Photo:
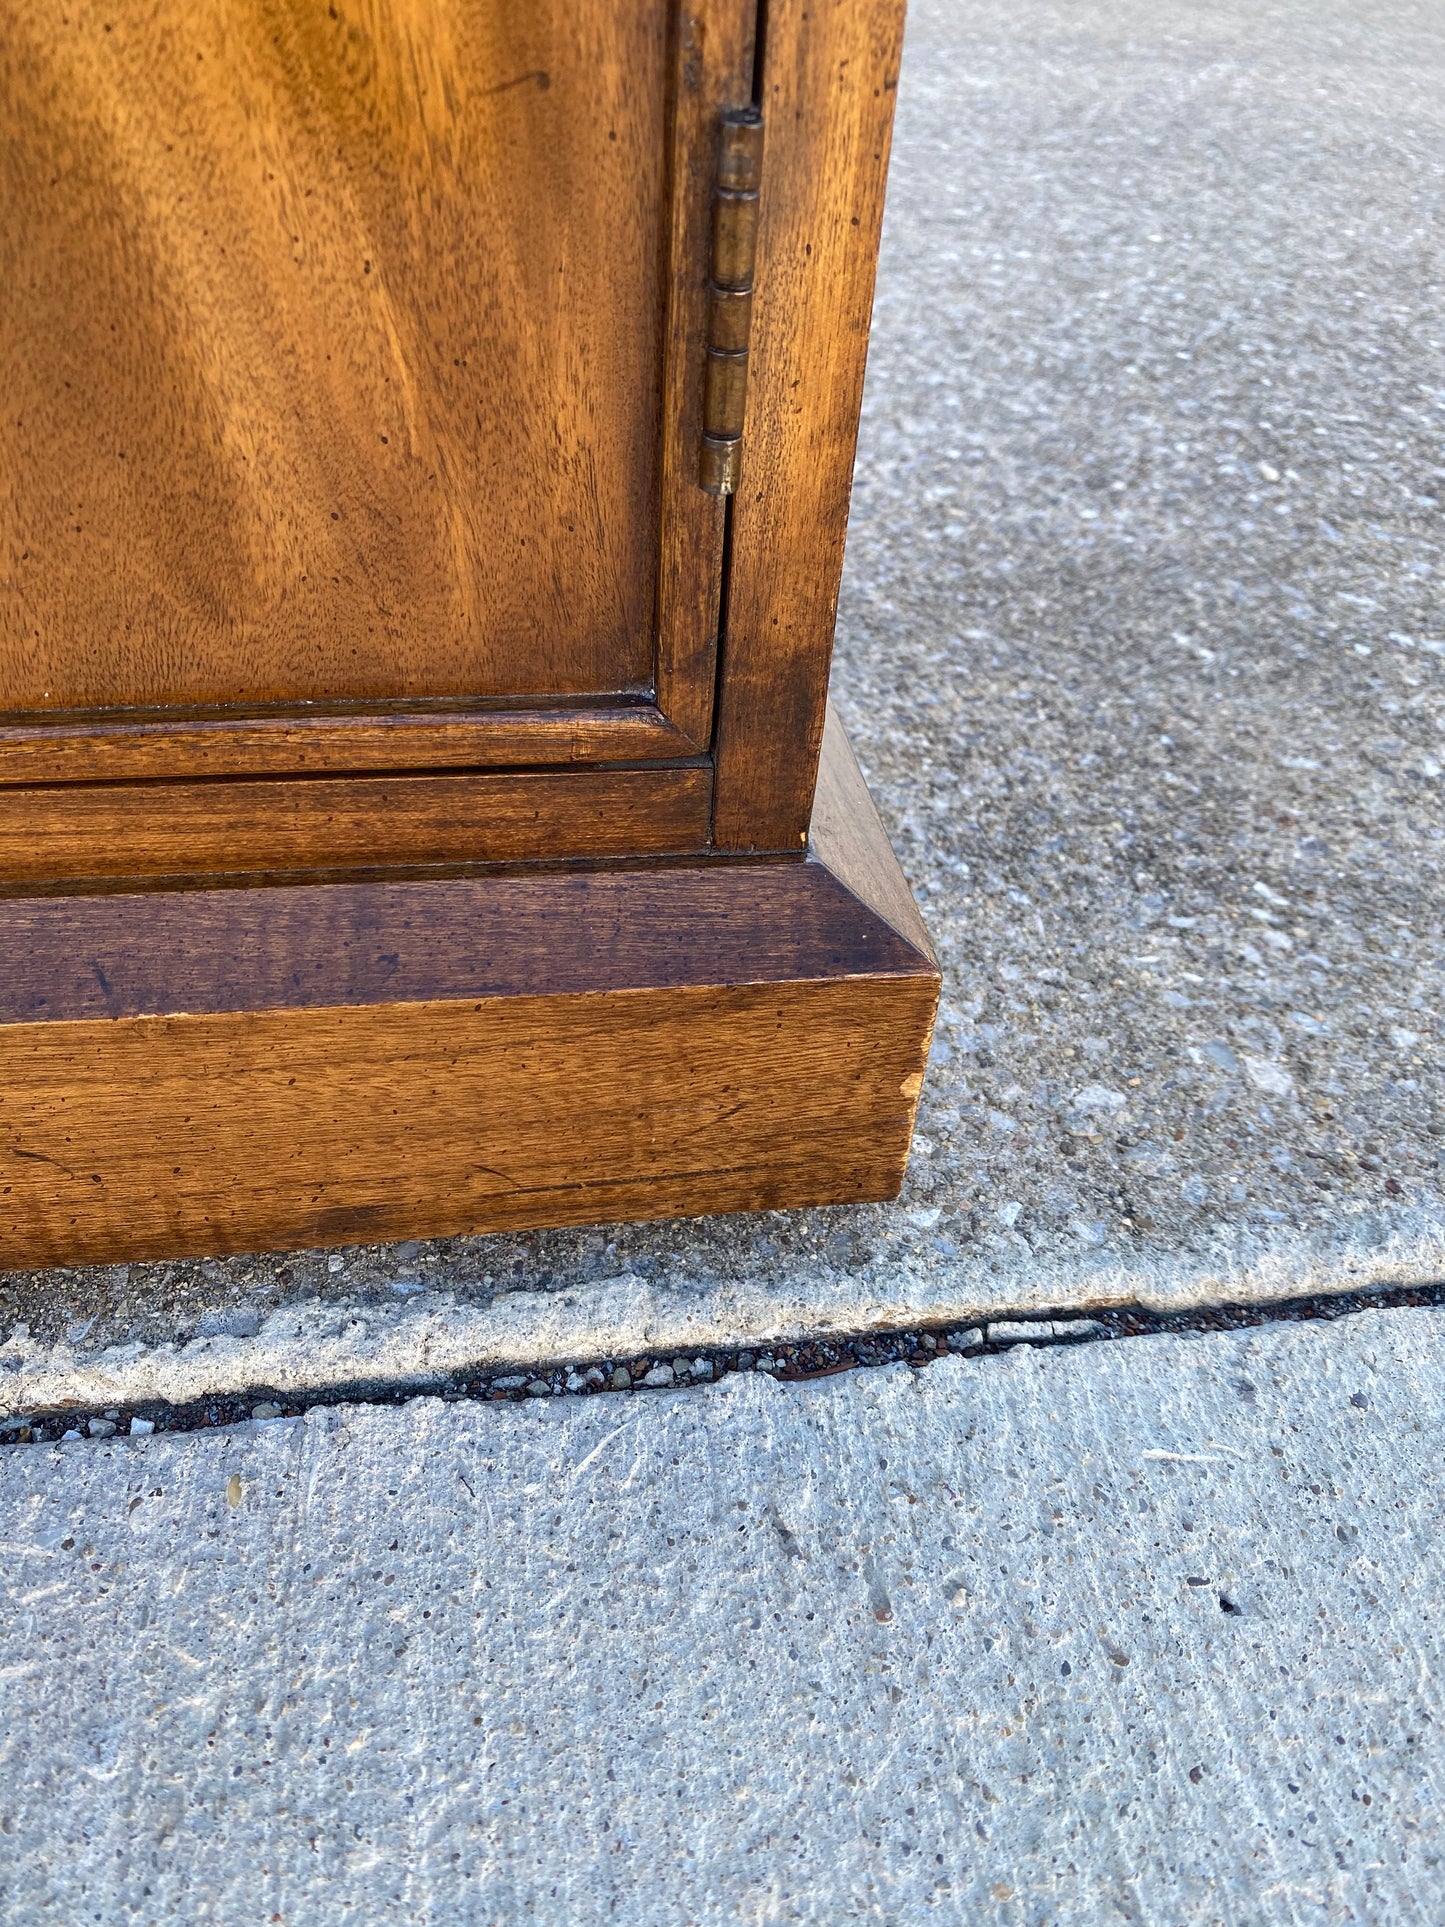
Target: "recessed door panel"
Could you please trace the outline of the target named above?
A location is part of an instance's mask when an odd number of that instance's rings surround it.
[[[714,0],[192,0],[0,0],[0,393],[0,782],[285,772],[355,766],[506,765],[512,712],[522,763],[605,756],[675,756],[698,747],[710,700],[722,514],[681,449],[696,428],[709,178],[716,113],[750,83],[752,5]]]

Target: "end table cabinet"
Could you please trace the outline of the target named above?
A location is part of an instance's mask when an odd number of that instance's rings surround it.
[[[16,1267],[888,1197],[900,1184],[938,989],[935,957],[825,696],[902,26],[899,0],[135,0],[131,0],[0,0],[0,400],[0,1260]]]

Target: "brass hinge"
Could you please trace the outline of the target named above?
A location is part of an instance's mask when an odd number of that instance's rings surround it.
[[[740,479],[763,143],[762,115],[752,107],[724,112],[719,130],[714,193],[703,424],[699,477],[702,487],[720,496],[735,493]]]

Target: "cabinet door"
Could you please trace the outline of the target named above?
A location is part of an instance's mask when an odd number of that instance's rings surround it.
[[[752,94],[753,0],[75,0],[0,0],[0,394],[0,880],[599,855],[697,847],[706,840],[724,505],[697,483],[710,207],[717,116]]]

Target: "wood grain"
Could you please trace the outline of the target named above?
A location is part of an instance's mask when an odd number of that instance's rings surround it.
[[[708,191],[717,113],[750,90],[753,0],[568,0],[511,10],[492,0],[343,0],[323,13],[249,0],[139,0],[118,19],[88,0],[59,15],[31,0],[1,0],[0,375],[8,414],[0,470],[0,785],[119,782],[589,764],[715,751],[717,848],[795,852],[802,847],[818,752],[898,55],[900,0],[772,0],[761,95],[770,133],[763,194],[745,488],[734,503],[729,631],[711,738],[721,513],[694,479],[702,368]],[[42,815],[41,843],[61,849],[64,820],[133,826],[133,798]],[[557,818],[507,846],[528,859],[556,850],[566,808]],[[197,850],[225,847],[234,803],[218,803]],[[307,808],[278,788],[284,844]]]
[[[903,0],[769,0],[763,97],[769,140],[762,195],[743,487],[734,499],[730,581],[716,741],[715,841],[720,850],[797,850],[805,840],[823,726],[828,671],[842,562],[902,30]]]
[[[351,716],[285,714],[236,720],[102,715],[85,721],[0,725],[0,784],[22,784],[455,767],[487,768],[674,759],[695,754],[695,745],[649,701],[542,709],[512,707],[458,714],[417,712]]]
[[[0,69],[6,128],[0,259],[6,591],[0,607],[0,706],[11,710],[645,690],[653,679],[669,180],[670,8],[661,0],[614,8],[596,0],[337,0],[330,7],[144,0],[128,7],[4,0]]]
[[[849,977],[934,974],[928,955],[860,905],[861,899],[822,862],[686,867],[40,899],[0,901],[0,1025],[129,1018],[177,1012],[196,1014],[409,1003]]]
[[[907,931],[871,803],[845,765],[828,780],[833,820],[814,844],[831,857],[572,874],[0,902],[0,1263],[70,1263],[888,1197],[900,1186],[937,1001],[938,966]]]
[[[12,1266],[225,1251],[886,1196],[900,1183],[933,991],[926,978],[641,991],[340,1010],[165,1017],[0,1029],[0,1259]]]
[[[0,789],[0,884],[348,869],[356,867],[539,860],[690,852],[705,840],[712,772],[699,766],[660,769],[361,777]]]

